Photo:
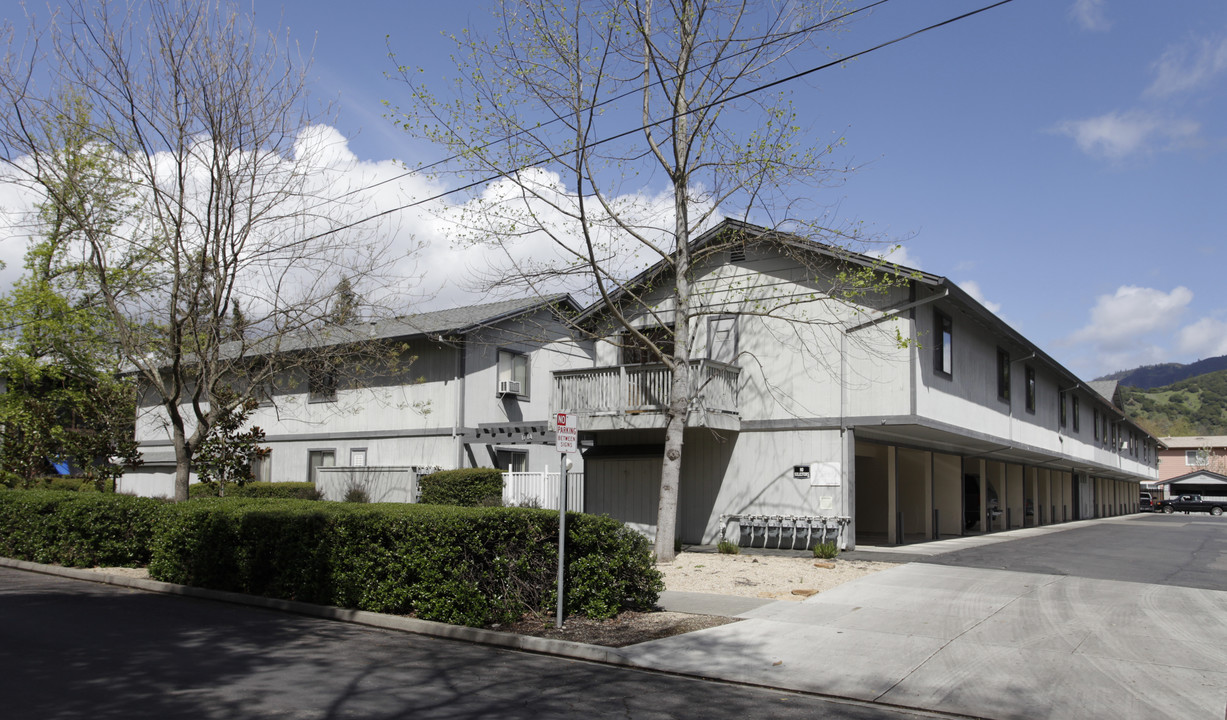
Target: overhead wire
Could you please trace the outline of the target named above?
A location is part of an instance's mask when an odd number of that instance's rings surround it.
[[[807,76],[819,71],[833,67],[940,28],[1010,3],[1015,0],[999,0],[999,1],[902,35],[871,47],[746,90],[660,119],[620,133],[581,145],[574,150],[588,150],[673,121],[679,118],[702,112],[712,108]],[[497,173],[451,189],[365,217],[359,220],[306,237],[302,241],[310,241],[353,228],[365,223],[465,191],[524,170],[535,164],[550,160],[551,156],[541,155],[530,164]],[[888,0],[879,0],[878,5]],[[493,142],[482,147],[490,147]],[[413,173],[409,172],[400,177]]]
[[[774,36],[761,45],[749,47],[727,56],[731,59],[789,39],[847,19],[857,14],[871,10],[892,0],[877,0],[869,4],[805,27]],[[356,189],[342,195],[342,198],[372,189],[408,176],[424,172],[462,157],[462,153],[457,153],[426,165],[417,167],[365,187]],[[591,106],[595,110],[639,93],[641,91],[637,88],[609,97]],[[506,142],[526,134],[529,130],[525,129],[516,132],[504,138],[500,138],[478,146],[474,150],[479,152],[501,143]],[[693,68],[685,73],[667,78],[662,78],[662,82],[671,82],[712,67],[717,61],[713,61]],[[562,118],[556,117],[532,128],[533,131],[561,122]]]

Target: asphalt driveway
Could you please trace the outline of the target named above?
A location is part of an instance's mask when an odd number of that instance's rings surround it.
[[[1005,719],[1056,718],[1083,719],[1223,718],[1227,707],[1227,592],[1222,591],[1227,522],[1195,515],[1094,521],[955,541],[945,546],[959,549],[862,578],[799,603],[778,602],[742,613],[742,622],[626,648],[626,655],[639,664],[733,680],[974,716]]]
[[[1145,514],[1126,518],[1105,520],[1063,531],[963,549],[927,558],[924,562],[968,568],[982,568],[1227,591],[1227,516],[1213,517],[1206,514]]]

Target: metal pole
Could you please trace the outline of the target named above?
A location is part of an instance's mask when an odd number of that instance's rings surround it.
[[[557,589],[556,628],[562,628],[564,620],[564,588],[566,523],[568,473],[566,453],[560,453],[560,475],[561,481],[560,496]]]

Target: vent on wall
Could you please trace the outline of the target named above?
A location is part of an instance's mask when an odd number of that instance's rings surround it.
[[[740,248],[734,248],[729,251],[729,262],[744,262],[746,259],[746,253],[744,247]]]

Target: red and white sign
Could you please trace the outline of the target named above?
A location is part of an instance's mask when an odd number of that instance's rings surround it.
[[[573,453],[578,452],[578,434],[575,415],[563,412],[556,415],[556,447],[559,453]]]

